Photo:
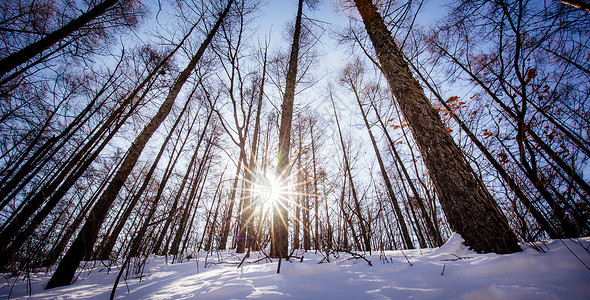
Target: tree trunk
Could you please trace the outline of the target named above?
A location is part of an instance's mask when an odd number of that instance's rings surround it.
[[[137,203],[149,186],[152,180],[153,175],[161,158],[163,155],[167,146],[175,131],[190,102],[192,95],[192,93],[188,98],[183,108],[169,132],[162,144],[158,153],[153,160],[152,165],[147,173],[144,177],[143,182],[139,189],[133,195],[130,202],[117,223],[117,225],[109,234],[107,241],[102,248],[98,256],[98,259],[105,260],[109,258],[116,241],[124,225],[131,214]]]
[[[462,120],[458,117],[456,113],[452,113],[451,116],[457,123],[470,139],[484,155],[496,170],[500,176],[514,193],[520,201],[536,220],[544,231],[546,231],[550,238],[554,238],[555,239],[563,236],[558,234],[544,217],[533,205],[527,196],[516,183],[515,181],[475,135],[471,131]],[[422,80],[437,99],[446,110],[451,111],[451,109],[441,96],[437,93],[433,86],[429,83],[419,70],[412,64],[410,64],[415,72],[419,75]]]
[[[319,215],[318,211],[319,207],[318,190],[318,182],[316,164],[316,152],[314,136],[313,131],[313,123],[310,118],[310,126],[311,148],[312,156],[313,178],[313,182],[314,212],[314,247],[316,251],[320,248],[319,243]]]
[[[248,165],[248,169],[245,175],[245,179],[247,195],[246,198],[250,200],[246,207],[245,214],[244,235],[246,246],[250,249],[256,248],[257,239],[255,230],[254,229],[254,205],[252,202],[255,198],[255,194],[252,189],[252,184],[255,180],[254,175],[257,169],[257,151],[260,132],[260,119],[262,108],[262,102],[264,95],[264,87],[266,78],[267,56],[268,45],[265,46],[262,70],[262,75],[258,94],[257,109],[254,128],[252,144],[250,154],[250,160]]]
[[[182,87],[195,67],[229,11],[233,0],[230,0],[228,4],[224,10],[200,47],[187,66],[179,75],[165,100],[162,104],[159,110],[146,127],[142,131],[131,146],[123,163],[111,182],[101,197],[91,211],[90,217],[86,222],[81,231],[62,260],[46,287],[46,289],[60,286],[69,285],[84,254],[91,251],[103,221],[110,208],[144,148],[150,138],[167,116],[171,109]]]
[[[373,104],[373,108],[377,116],[377,118],[388,141],[392,152],[393,152],[396,161],[397,161],[402,172],[407,181],[418,204],[422,214],[425,219],[426,225],[430,235],[434,238],[434,245],[438,247],[444,243],[440,234],[440,232],[435,225],[434,221],[432,220],[435,216],[431,218],[428,213],[426,209],[424,201],[420,195],[415,185],[412,181],[406,168],[404,165],[402,160],[388,131],[386,126],[383,122],[378,112],[377,108]]]
[[[338,131],[344,158],[345,177],[347,173],[350,184],[351,192],[354,201],[355,209],[354,211],[357,216],[364,244],[364,251],[371,251],[371,246],[369,234],[368,232],[365,218],[363,217],[359,199],[358,200],[356,189],[354,185],[351,169],[344,141],[335,107],[334,101],[331,94],[330,95],[334,114],[336,121]],[[360,244],[356,241],[360,251]],[[353,235],[355,238],[356,240],[356,235]]]
[[[288,71],[286,79],[286,86],[283,101],[281,108],[281,119],[279,133],[279,141],[278,156],[277,173],[280,184],[286,188],[288,186],[290,141],[292,118],[295,92],[295,88],[297,81],[297,71],[299,52],[299,42],[301,30],[302,16],[303,0],[299,0],[294,32],[290,55]],[[288,195],[281,195],[278,205],[274,205],[273,216],[272,240],[270,253],[270,257],[275,258],[286,258],[288,255]]]
[[[101,2],[91,9],[77,18],[71,21],[64,26],[47,35],[38,41],[33,43],[18,51],[0,60],[0,77],[3,77],[7,73],[37,55],[81,28],[89,22],[101,15],[112,6],[118,2],[118,0],[106,0]]]
[[[213,109],[212,107],[203,126],[202,131],[196,146],[194,147],[194,151],[181,182],[175,197],[171,208],[169,212],[160,235],[153,248],[154,253],[158,254],[158,252],[168,232],[168,230],[173,220],[173,217],[177,210],[178,204],[190,175],[192,169],[198,157],[198,151],[203,140],[206,134],[213,113]],[[163,254],[166,254],[167,250],[167,246],[166,248]]]
[[[438,193],[440,202],[452,229],[462,235],[467,245],[479,252],[511,253],[521,251],[516,237],[509,226],[506,218],[490,194],[483,188],[450,135],[446,131],[439,117],[425,95],[420,85],[414,78],[400,50],[371,0],[354,0],[382,67],[382,71],[413,133],[426,165]]]
[[[414,249],[414,246],[408,231],[406,223],[404,219],[397,199],[394,193],[393,188],[388,175],[375,139],[369,125],[366,114],[362,106],[358,92],[354,83],[351,79],[349,83],[355,95],[356,99],[371,141],[379,166],[386,188],[388,195],[396,214],[401,228],[404,242],[407,249]]]

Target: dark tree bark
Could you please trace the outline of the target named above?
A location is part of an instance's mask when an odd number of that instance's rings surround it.
[[[104,260],[109,258],[116,241],[126,222],[138,202],[150,185],[155,171],[159,162],[163,155],[168,144],[190,103],[193,93],[188,98],[185,104],[176,120],[162,144],[158,153],[153,160],[152,165],[145,176],[142,184],[138,190],[134,194],[131,198],[127,207],[123,213],[119,218],[117,224],[110,233],[106,243],[101,248],[97,259]],[[195,88],[193,92],[197,89]]]
[[[29,60],[81,28],[88,23],[101,15],[111,7],[116,4],[119,0],[106,0],[101,2],[91,9],[77,18],[71,21],[66,25],[47,35],[38,41],[0,60],[0,77],[2,77],[8,72]]]
[[[508,186],[524,206],[531,214],[546,233],[553,239],[562,238],[563,236],[558,234],[544,217],[531,202],[528,197],[516,183],[515,181],[495,158],[493,155],[473,133],[462,120],[458,117],[456,113],[451,113],[452,117],[471,140],[485,156]],[[428,81],[422,73],[413,64],[409,64],[424,83],[447,111],[452,111],[449,106],[435,89]]]
[[[281,108],[281,120],[279,130],[279,145],[278,154],[277,173],[280,183],[286,187],[289,176],[289,158],[292,118],[295,92],[295,88],[297,81],[297,70],[299,54],[299,47],[302,19],[303,0],[299,0],[294,33],[291,48],[285,91],[283,101]],[[273,219],[272,240],[270,253],[270,257],[277,258],[286,258],[288,254],[288,199],[287,195],[282,195],[278,205],[275,205],[273,212]]]
[[[376,8],[370,0],[355,0],[356,6],[362,18],[381,65],[381,69],[412,131],[439,196],[439,200],[447,217],[450,227],[464,238],[467,245],[479,252],[511,253],[521,251],[516,237],[509,227],[507,220],[492,197],[476,178],[471,168],[463,157],[462,152],[445,129],[438,115],[426,97],[420,85],[414,78],[400,50]]]

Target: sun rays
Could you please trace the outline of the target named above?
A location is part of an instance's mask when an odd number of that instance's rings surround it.
[[[298,219],[294,212],[297,208],[303,211],[312,210],[304,205],[302,200],[305,196],[311,199],[318,196],[310,192],[305,186],[313,182],[313,180],[303,180],[302,182],[298,176],[291,176],[290,180],[282,179],[272,171],[247,173],[243,178],[246,185],[242,187],[244,189],[237,201],[243,201],[246,205],[241,208],[242,213],[244,213],[240,227],[243,231],[247,226],[254,230],[254,236],[258,237],[266,231],[262,228],[273,228],[275,222],[280,222],[285,228],[289,228],[289,223],[299,223],[302,230],[307,231],[311,234],[311,229],[306,226],[304,220]],[[280,219],[273,218],[274,213],[279,210],[283,210],[288,212],[284,217],[281,213]],[[267,233],[272,235],[272,229]],[[253,235],[247,234],[252,237]]]

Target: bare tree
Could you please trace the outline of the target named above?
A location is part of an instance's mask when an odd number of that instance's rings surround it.
[[[382,71],[413,133],[438,193],[439,199],[451,228],[461,234],[468,245],[477,251],[484,252],[509,253],[521,251],[516,237],[509,227],[507,220],[490,194],[475,177],[472,170],[463,157],[462,153],[444,127],[439,117],[426,97],[420,85],[414,78],[400,50],[376,8],[370,0],[355,0],[355,4],[362,18],[380,63]]]
[[[81,231],[62,260],[46,287],[48,289],[59,286],[69,285],[74,275],[76,270],[85,253],[89,253],[93,246],[103,221],[108,211],[148,141],[159,126],[166,118],[170,111],[180,91],[199,61],[233,4],[233,0],[229,0],[225,8],[208,34],[205,40],[190,61],[187,66],[180,74],[177,78],[169,93],[156,115],[138,136],[130,148],[124,161],[109,185],[104,192],[91,211],[89,220],[87,220]]]

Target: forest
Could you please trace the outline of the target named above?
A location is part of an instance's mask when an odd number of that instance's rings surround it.
[[[590,5],[584,1],[522,0],[467,1],[309,0],[20,0],[0,1],[0,272],[14,278],[42,270],[52,273],[44,289],[70,285],[89,262],[118,267],[114,287],[131,273],[141,274],[148,258],[164,256],[167,263],[182,263],[198,255],[219,256],[220,251],[231,251],[245,260],[256,254],[280,263],[296,259],[301,251],[349,253],[356,258],[385,251],[441,247],[456,232],[475,253],[517,254],[537,241],[552,239],[576,239],[590,235]]]

